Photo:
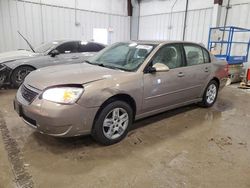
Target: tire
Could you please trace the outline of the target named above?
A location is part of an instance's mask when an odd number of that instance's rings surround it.
[[[218,93],[219,86],[217,82],[215,80],[211,80],[208,84],[204,92],[202,102],[199,104],[203,107],[207,108],[213,106],[213,105],[216,101]]]
[[[12,74],[11,75],[11,83],[14,88],[18,88],[23,82],[25,78],[30,72],[36,70],[32,67],[28,66],[19,66],[21,67],[17,67],[16,70],[15,68]]]
[[[95,121],[93,126],[91,135],[97,142],[103,145],[111,145],[116,143],[120,141],[124,138],[125,138],[132,124],[133,118],[133,111],[130,105],[125,102],[121,101],[113,101],[102,108]],[[123,120],[121,119],[124,118]]]

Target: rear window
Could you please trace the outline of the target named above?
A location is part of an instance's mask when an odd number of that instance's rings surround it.
[[[56,48],[59,52],[63,54],[66,53],[74,53],[78,52],[78,46],[77,42],[66,42],[60,45]]]
[[[202,49],[200,46],[193,45],[189,45],[188,44],[184,45],[185,54],[186,56],[187,66],[191,66],[196,65],[203,64],[204,62],[203,54]]]
[[[81,42],[79,44],[79,51],[82,52],[97,52],[103,49],[105,46],[103,45],[90,42],[87,43]]]

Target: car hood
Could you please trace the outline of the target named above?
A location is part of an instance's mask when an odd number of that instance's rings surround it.
[[[112,69],[107,68],[95,65],[91,65],[87,63],[81,63],[83,64],[62,65],[46,67],[46,68],[39,69],[30,73],[26,78],[24,84],[33,87],[37,89],[42,90],[48,87],[56,86],[56,85],[79,84],[84,84],[100,80],[107,79],[111,79],[115,76],[119,74],[126,74],[126,72],[124,71]]]
[[[71,62],[72,63],[77,62],[77,59],[70,59],[70,57],[75,55],[73,54],[66,54],[62,56],[52,57],[48,55],[32,56],[34,57],[25,58],[17,60],[13,60],[5,63],[3,63],[7,66],[12,69],[14,69],[19,66],[22,65],[29,65],[37,69],[40,68],[55,65],[57,65],[54,63],[58,63],[58,65],[67,63]],[[96,52],[90,52],[86,53],[81,53],[77,54],[80,58],[82,61],[96,54],[94,53]],[[67,59],[68,57],[69,59]]]
[[[19,59],[31,57],[37,55],[34,53],[29,51],[23,50],[19,50],[15,51],[11,51],[2,53],[0,53],[0,63],[3,63],[7,61],[11,61]]]
[[[31,56],[27,57],[24,57],[20,59],[12,60],[5,62],[3,62],[5,65],[12,69],[13,69],[21,65],[37,65],[35,64],[41,63],[47,60],[48,60],[48,56]],[[33,66],[35,67],[37,66]]]

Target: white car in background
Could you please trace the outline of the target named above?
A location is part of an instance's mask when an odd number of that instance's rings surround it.
[[[52,42],[46,43],[34,49],[30,46],[33,52],[28,52],[26,53],[23,51],[19,53],[13,52],[9,52],[9,54],[13,54],[13,56],[9,55],[7,59],[7,55],[2,55],[4,60],[0,64],[0,86],[8,85],[12,85],[13,87],[18,88],[23,82],[25,78],[31,71],[45,67],[49,66],[65,64],[81,63],[89,57],[92,56],[99,51],[106,47],[105,45],[99,43],[93,42],[89,42],[77,40],[58,40]]]
[[[30,48],[30,50],[22,49],[14,51],[11,51],[0,53],[0,64],[3,63],[15,60],[26,58],[42,55],[44,54],[35,51],[35,50],[26,38],[18,31],[18,33],[28,45]],[[44,44],[42,44],[35,49],[39,49],[42,46],[44,46]]]
[[[12,51],[1,53],[0,54],[0,64],[5,62],[24,58],[32,57],[38,54],[35,53],[27,50],[18,50],[16,51]]]

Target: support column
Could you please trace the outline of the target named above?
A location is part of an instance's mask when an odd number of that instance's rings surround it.
[[[130,22],[131,23],[130,26],[130,36],[131,40],[138,40],[139,30],[139,19],[140,9],[138,0],[131,0],[132,10],[132,14]]]
[[[214,0],[213,12],[212,17],[212,27],[216,27],[220,25],[221,12],[223,0]]]

